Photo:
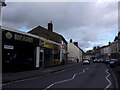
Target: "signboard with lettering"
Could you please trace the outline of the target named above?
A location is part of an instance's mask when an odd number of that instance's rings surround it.
[[[23,34],[18,33],[5,30],[3,30],[2,33],[3,40],[10,41],[14,42],[13,41],[19,42],[23,42],[32,44],[39,45],[39,39],[33,37]]]
[[[40,40],[40,46],[53,49],[54,47],[53,48],[53,43],[51,43],[47,41]]]
[[[31,37],[26,36],[17,34],[14,34],[14,40],[25,41],[26,42],[33,43],[33,38]]]
[[[4,45],[4,49],[14,49],[14,46],[8,45]]]

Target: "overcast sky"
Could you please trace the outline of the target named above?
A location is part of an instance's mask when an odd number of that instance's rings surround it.
[[[73,41],[77,41],[79,43],[79,47],[86,51],[92,48],[94,47],[92,46],[96,46],[100,45],[101,46],[106,44],[110,41],[114,41],[113,40],[118,31],[118,3],[116,2],[75,2],[77,3],[69,2],[56,2],[58,3],[52,2],[44,2],[46,3],[40,2],[15,2],[7,2],[7,6],[3,8],[2,17],[2,25],[11,28],[16,29],[27,32],[28,31],[38,26],[39,25],[44,27],[47,28],[47,23],[50,21],[52,21],[54,25],[54,32],[58,33],[63,35],[68,42],[69,42],[70,39],[73,39]]]

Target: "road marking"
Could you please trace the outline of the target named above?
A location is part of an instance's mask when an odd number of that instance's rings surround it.
[[[35,79],[42,78],[42,76],[39,77],[31,78],[18,80],[9,82],[10,83],[0,84],[0,86],[3,86],[11,84],[17,82],[21,82],[31,80]],[[58,73],[65,71],[66,71],[74,68],[68,68],[70,69],[62,70],[55,73],[57,73],[60,72]]]
[[[77,74],[81,74],[85,72],[85,70],[90,69],[88,68],[84,69],[83,70],[83,71],[79,73],[74,74],[72,77],[72,78],[60,81],[53,83],[44,89],[45,90],[46,90],[57,84],[63,83],[69,81],[73,80],[77,75]]]
[[[71,68],[67,69],[55,72],[55,73],[59,73],[69,70],[73,69],[74,68]]]
[[[11,84],[17,82],[21,82],[25,81],[30,80],[41,78],[43,77],[41,76],[39,77],[31,78],[25,79],[14,81],[7,83],[1,85],[0,83],[0,86],[3,86]],[[66,71],[74,68],[68,68],[70,69],[62,70],[63,71],[61,72]],[[74,79],[77,74],[76,75],[74,74],[72,78]],[[87,70],[88,68],[84,69],[83,69],[83,74],[85,71],[84,70]],[[69,79],[67,80],[62,80],[65,82],[69,80],[71,79]],[[50,87],[54,86],[52,85],[52,83]],[[79,72],[78,74],[80,74]]]
[[[59,71],[62,72],[66,70],[61,70],[63,71]]]
[[[46,90],[57,84],[59,84],[65,82],[70,81],[74,79],[76,77],[77,73],[75,74],[74,74],[72,78],[61,81],[57,82],[54,83],[45,88],[44,90]]]
[[[25,81],[32,80],[40,78],[42,78],[42,76],[39,77],[31,78],[18,80],[9,82],[9,83],[2,84],[2,86],[8,85],[14,83],[21,82]],[[1,86],[1,85],[0,84],[0,86]]]
[[[59,72],[62,72],[73,69],[74,68],[70,68],[68,69],[62,70]]]
[[[13,83],[14,82],[11,82],[7,83],[0,85],[1,86],[3,86],[8,85]]]
[[[77,74],[80,74],[86,72],[84,71],[90,68],[85,68],[87,69],[83,69],[83,71]]]
[[[104,90],[108,89],[111,85],[112,84],[108,78],[111,74],[107,71],[109,70],[107,68],[106,72],[108,75],[107,74],[106,79],[109,83],[105,88]]]

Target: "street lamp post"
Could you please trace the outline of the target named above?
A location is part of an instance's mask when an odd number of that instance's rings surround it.
[[[2,24],[1,26],[2,22],[2,7],[6,6],[5,1],[6,0],[0,0],[0,90],[2,89],[2,85],[1,87],[2,83],[2,32],[1,28]]]

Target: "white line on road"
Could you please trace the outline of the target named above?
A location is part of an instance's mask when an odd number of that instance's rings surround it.
[[[108,89],[111,85],[112,84],[108,78],[111,74],[107,71],[109,70],[107,68],[106,72],[108,75],[107,74],[106,79],[109,83],[105,88],[104,90]]]
[[[42,76],[39,77],[31,78],[18,80],[16,81],[12,81],[8,83],[2,84],[2,86],[8,85],[14,83],[21,82],[25,81],[32,80],[40,78],[42,78]]]
[[[46,90],[57,84],[63,83],[69,81],[73,80],[76,76],[78,74],[84,73],[86,69],[87,71],[88,68],[84,69],[83,70],[83,71],[79,73],[77,73],[72,76],[72,78],[64,80],[57,82],[54,83],[45,88],[44,90]]]
[[[85,68],[87,69],[83,69],[83,71],[77,74],[80,74],[86,72],[84,71],[90,68]]]
[[[56,73],[60,73],[66,71],[73,69],[74,68],[71,68],[67,69],[55,72]]]
[[[75,73],[71,79],[67,79],[62,81],[56,82],[50,85],[43,90],[46,90],[50,88],[54,85],[59,84],[65,82],[70,81],[74,79],[76,77],[77,73],[76,74]]]
[[[0,84],[0,86],[10,85],[9,84],[20,82],[31,80],[38,79],[38,78],[42,78],[42,76],[38,77],[25,79],[14,81],[8,82],[10,83]],[[57,73],[60,72],[58,73],[65,71],[73,69],[74,68],[68,68],[70,69],[62,70],[55,73]]]
[[[1,86],[3,86],[8,85],[13,83],[14,82],[11,82],[7,83],[0,85]]]

